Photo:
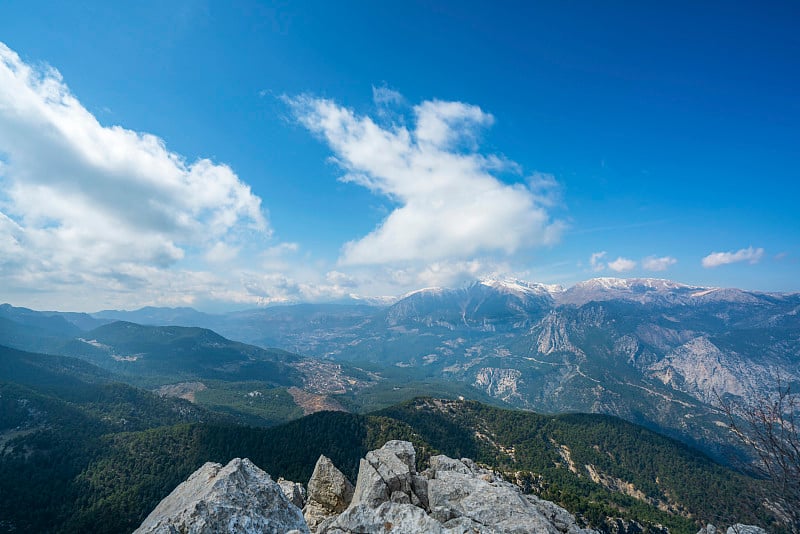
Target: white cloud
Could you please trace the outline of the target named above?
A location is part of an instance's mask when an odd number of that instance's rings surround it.
[[[599,272],[605,269],[606,265],[601,260],[606,256],[607,252],[605,251],[600,251],[591,254],[590,259],[590,266],[592,271]]]
[[[73,96],[56,69],[25,64],[15,52],[0,42],[0,253],[3,259],[2,284],[11,284],[15,291],[24,287],[47,289],[47,284],[93,283],[97,287],[122,288],[126,282],[152,277],[171,278],[162,272],[192,254],[214,261],[232,259],[237,249],[237,234],[247,231],[269,236],[270,228],[261,209],[261,202],[228,166],[202,158],[192,162],[166,148],[164,141],[154,135],[132,131],[119,126],[104,126]]]
[[[745,249],[741,249],[734,252],[713,252],[702,259],[702,265],[706,268],[714,268],[722,265],[746,261],[752,264],[758,263],[764,255],[764,248],[753,248],[752,246]]]
[[[540,205],[550,208],[563,204],[561,186],[552,174],[537,172],[528,178],[529,187],[532,193],[536,198]]]
[[[616,258],[618,259],[608,263],[608,268],[616,272],[623,272],[633,270],[637,265],[636,261],[621,257]]]
[[[414,107],[416,126],[411,130],[402,125],[381,126],[367,116],[361,116],[329,100],[303,96],[288,100],[300,122],[327,142],[335,155],[335,160],[346,172],[342,180],[360,185],[399,204],[377,228],[367,235],[343,246],[340,265],[392,264],[398,262],[427,263],[466,260],[481,253],[494,252],[510,255],[524,248],[553,243],[559,239],[564,226],[562,222],[553,220],[540,193],[523,184],[505,184],[492,174],[500,169],[515,170],[515,165],[495,156],[485,156],[476,152],[478,130],[493,123],[493,117],[477,107],[458,102],[427,101]]]
[[[373,100],[378,106],[395,105],[401,104],[405,101],[401,93],[388,87],[386,84],[377,87],[375,86],[372,87],[373,96]]]
[[[242,274],[242,284],[244,292],[228,295],[228,299],[240,302],[261,305],[280,303],[331,301],[351,296],[361,284],[359,280],[348,274],[337,271],[329,271],[322,276],[317,273],[299,270],[299,279],[281,272],[260,273],[250,272]]]
[[[325,275],[326,280],[330,285],[343,288],[356,288],[358,284],[355,278],[347,274],[333,270],[335,271],[330,271]]]
[[[236,259],[240,251],[240,247],[233,246],[221,241],[215,244],[209,249],[207,251],[204,256],[207,261],[214,263],[228,263]]]
[[[652,271],[665,271],[671,266],[677,263],[677,259],[669,256],[660,257],[648,256],[642,260],[642,266],[645,270]]]

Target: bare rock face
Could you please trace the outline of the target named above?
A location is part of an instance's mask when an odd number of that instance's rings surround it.
[[[296,506],[301,509],[305,506],[306,498],[306,489],[301,483],[289,481],[281,477],[280,476],[277,482],[286,497]]]
[[[458,460],[436,455],[430,459],[430,467],[421,473],[416,472],[416,454],[410,442],[391,441],[378,450],[370,451],[361,463],[354,496],[350,507],[336,518],[319,526],[317,534],[395,533],[406,534],[516,533],[581,534],[591,532],[579,528],[573,516],[555,504],[522,494],[518,488],[467,459]]]
[[[215,463],[206,463],[181,484],[156,507],[135,532],[139,534],[170,534],[178,532],[189,534],[200,534],[221,532],[240,533],[267,533],[282,534],[295,529],[303,534],[309,532],[300,510],[288,500],[279,486],[264,472],[247,459],[235,458],[225,466]]]
[[[439,534],[450,533],[450,530],[445,530],[437,520],[426,514],[424,510],[411,504],[401,504],[393,502],[384,502],[376,508],[361,504],[349,508],[324,529],[317,532],[328,534],[346,534],[367,533],[374,534],[391,532],[393,534]]]
[[[427,487],[425,481],[416,474],[416,453],[411,443],[404,441],[393,440],[388,442],[380,449],[368,452],[365,459],[361,460],[357,482],[351,506],[364,505],[372,508],[376,508],[385,502],[390,501],[400,504],[408,503],[417,506],[427,507]]]
[[[303,513],[309,528],[314,529],[326,519],[344,511],[350,503],[353,497],[354,487],[341,471],[337,469],[327,457],[320,455],[308,484],[308,498]]]
[[[738,523],[727,528],[726,534],[767,534],[765,530],[760,527],[752,525],[747,525]],[[698,534],[715,534],[723,532],[712,524],[708,524],[698,531]]]

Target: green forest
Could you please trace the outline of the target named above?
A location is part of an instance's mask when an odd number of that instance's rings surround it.
[[[207,461],[224,463],[235,457],[247,457],[273,476],[306,483],[320,454],[326,455],[354,482],[360,458],[389,439],[408,439],[416,445],[420,466],[432,453],[472,458],[505,474],[507,478],[578,515],[589,526],[605,529],[607,517],[635,520],[656,532],[667,526],[671,532],[696,533],[700,522],[730,523],[735,520],[771,525],[750,496],[757,482],[720,465],[688,446],[614,417],[580,414],[552,416],[498,408],[474,401],[440,400],[424,397],[363,415],[340,412],[320,412],[272,428],[244,426],[238,417],[201,408],[185,400],[164,398],[131,386],[113,382],[107,374],[72,358],[44,356],[0,347],[0,495],[0,531],[33,532],[126,532],[134,530],[159,501]],[[630,496],[591,479],[586,466],[591,466],[607,480],[624,481],[640,493]],[[228,391],[246,391],[253,383],[232,384]],[[572,470],[562,450],[568,449]]]

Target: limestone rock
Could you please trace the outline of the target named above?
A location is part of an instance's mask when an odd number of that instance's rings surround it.
[[[345,510],[353,498],[354,487],[341,471],[334,466],[330,459],[321,454],[318,460],[308,484],[308,497],[303,513],[307,523],[311,530],[315,529],[326,519]]]
[[[277,482],[284,494],[293,504],[299,508],[303,508],[306,500],[306,491],[302,484],[286,480],[280,476]]]
[[[354,488],[352,484],[339,469],[334,466],[330,459],[321,454],[316,464],[308,485],[308,500],[321,504],[332,512],[339,513],[345,510],[352,499]]]
[[[524,496],[528,502],[535,508],[537,512],[543,516],[561,533],[575,534],[583,531],[578,527],[573,516],[568,511],[552,502],[544,500],[535,495],[529,494]]]
[[[411,493],[412,474],[416,473],[414,462],[415,454],[409,442],[390,441],[380,449],[368,452],[365,459],[378,473],[387,486],[390,493],[396,491]],[[408,444],[408,447],[397,445],[400,443]],[[409,447],[411,449],[410,456],[408,451]]]
[[[726,534],[767,534],[765,530],[758,526],[748,525],[738,523],[726,529]],[[714,534],[721,533],[721,530],[712,524],[709,523],[699,530],[697,534]]]
[[[503,534],[536,532],[546,534],[577,534],[589,532],[579,528],[573,516],[556,505],[522,493],[518,488],[468,459],[457,460],[443,456],[435,456],[430,459],[430,467],[420,474],[416,473],[414,448],[407,442],[389,442],[382,448],[368,453],[360,465],[359,474],[352,503],[344,513],[319,528],[318,534],[339,534],[383,532],[418,534],[426,533],[459,534],[469,533]]]
[[[727,529],[727,534],[767,534],[765,530],[757,526],[751,525],[739,524],[735,524]]]
[[[303,534],[309,532],[300,510],[288,500],[279,486],[264,472],[247,459],[235,458],[225,466],[215,463],[207,463],[199,469],[161,501],[135,532],[139,534],[171,534],[175,532],[190,534],[199,534],[220,532],[241,533],[267,533],[282,534],[295,529]]]
[[[208,462],[161,502],[136,532],[173,534],[178,532],[192,534],[219,532],[245,533],[338,534],[392,533],[399,534],[597,534],[597,531],[582,529],[571,514],[554,503],[526,494],[495,472],[482,468],[469,459],[458,460],[443,456],[431,457],[428,468],[417,474],[416,454],[410,442],[391,441],[381,448],[370,452],[361,461],[355,489],[327,457],[320,456],[308,486],[308,498],[304,510],[306,522],[300,511],[291,501],[302,500],[301,485],[280,479],[280,486],[248,460],[233,459],[226,467]],[[641,532],[643,527],[637,523],[609,518],[603,531],[622,532]],[[754,526],[738,524],[727,529],[726,534],[766,534],[764,530]],[[709,524],[697,534],[715,534],[722,531]]]
[[[366,459],[361,459],[360,462],[358,475],[351,506],[360,505],[365,505],[371,507],[377,507],[382,503],[388,501],[390,495],[388,487],[379,474]]]
[[[502,533],[509,532],[531,532],[556,534],[560,531],[526,499],[516,487],[508,483],[488,482],[473,473],[467,474],[456,471],[436,471],[436,477],[428,482],[430,507],[443,519],[449,515],[454,518],[465,517],[481,525],[491,525],[494,532]]]
[[[416,473],[416,452],[412,444],[408,441],[394,440],[386,442],[380,450],[392,454],[407,465],[411,473]]]
[[[459,460],[453,459],[443,455],[432,456],[429,461],[430,467],[434,472],[443,471],[452,471],[464,474],[472,474],[468,466]]]
[[[393,534],[443,534],[450,531],[444,530],[441,524],[427,514],[420,508],[410,504],[400,504],[392,502],[385,502],[376,508],[363,504],[352,506],[338,517],[323,530],[319,530],[319,534],[356,534],[366,533],[375,534],[391,532]]]

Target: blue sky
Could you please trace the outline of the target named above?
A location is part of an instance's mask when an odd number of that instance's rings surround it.
[[[480,277],[509,277],[566,285],[595,276],[656,277],[705,286],[731,286],[768,291],[800,291],[800,176],[800,38],[795,30],[800,11],[796,2],[677,2],[658,6],[627,2],[478,3],[438,2],[53,2],[8,0],[0,4],[0,274],[0,300],[33,307],[84,310],[187,304],[203,309],[231,309],[278,302],[334,300],[354,295],[382,297],[432,285],[458,286]]]

